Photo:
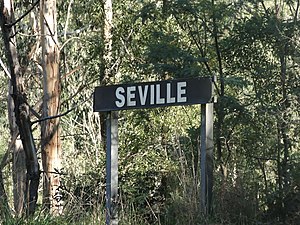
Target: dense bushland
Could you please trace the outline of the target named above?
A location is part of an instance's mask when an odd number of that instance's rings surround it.
[[[213,212],[208,217],[200,213],[200,106],[187,106],[160,108],[148,110],[120,111],[119,116],[119,224],[291,224],[298,224],[300,219],[300,152],[299,135],[300,131],[299,114],[300,100],[299,53],[299,1],[237,1],[177,0],[113,1],[113,18],[111,62],[107,63],[107,42],[103,33],[105,13],[102,1],[84,1],[57,1],[57,19],[60,56],[59,67],[61,86],[60,102],[61,156],[62,167],[60,171],[52,171],[60,174],[60,192],[63,204],[63,215],[52,216],[44,206],[42,194],[43,185],[40,179],[39,196],[35,213],[29,217],[17,214],[14,205],[14,191],[17,187],[15,180],[17,159],[12,149],[7,95],[9,76],[5,71],[9,67],[4,45],[1,41],[2,53],[0,76],[0,156],[1,160],[0,217],[1,224],[105,224],[105,141],[103,131],[103,116],[93,112],[93,96],[94,86],[101,85],[205,76],[217,76],[215,92],[218,99],[214,113],[214,171]],[[28,103],[32,110],[30,116],[32,122],[40,119],[34,112],[41,114],[42,91],[41,50],[39,35],[34,33],[40,26],[33,27],[40,15],[38,3],[31,12],[15,25],[17,46]],[[37,148],[37,155],[40,165],[42,148],[40,121],[32,124],[33,135]],[[32,6],[32,1],[14,1],[16,19]],[[108,69],[110,73],[106,81],[103,76]]]

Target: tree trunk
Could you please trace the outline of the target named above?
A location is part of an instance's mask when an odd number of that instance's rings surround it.
[[[22,143],[19,139],[17,139],[13,147],[13,166],[12,170],[13,176],[13,193],[14,205],[15,215],[18,217],[22,216],[24,211],[26,191],[26,167],[25,154]]]
[[[104,19],[103,33],[104,49],[102,57],[102,70],[100,78],[100,84],[101,86],[105,86],[109,83],[111,78],[113,77],[112,64],[112,41],[113,33],[112,35],[113,19],[112,0],[104,0],[103,5],[104,16],[103,21]],[[105,145],[106,135],[106,117],[107,117],[106,113],[100,113],[101,136],[101,140],[105,149],[106,149]]]
[[[5,0],[0,2],[1,5],[0,10],[0,20],[4,45],[11,76],[11,82],[13,89],[12,95],[15,107],[14,111],[16,119],[16,123],[18,127],[23,146],[25,151],[26,161],[27,176],[26,181],[26,206],[27,214],[33,214],[35,211],[38,194],[39,176],[39,166],[36,153],[36,149],[32,133],[31,124],[29,114],[29,107],[27,103],[26,95],[24,90],[24,86],[23,79],[18,58],[17,47],[15,37],[16,34],[14,26],[14,14],[13,3],[9,0]]]
[[[215,50],[217,55],[218,67],[219,79],[220,83],[219,100],[217,104],[215,104],[216,114],[216,132],[215,130],[216,137],[217,159],[218,164],[219,164],[222,177],[223,181],[227,180],[226,179],[226,162],[223,161],[222,142],[223,131],[223,127],[225,116],[224,109],[224,105],[222,102],[223,97],[224,99],[225,93],[225,89],[224,78],[222,61],[220,48],[219,47],[218,32],[217,21],[215,13],[215,9],[214,8],[213,10],[214,14],[213,15],[213,37],[215,46]],[[213,8],[215,7],[215,3],[214,0],[212,0],[212,4]]]
[[[60,100],[60,87],[59,64],[59,51],[57,35],[56,10],[56,0],[49,0],[51,1],[42,0],[40,8],[41,11],[40,16],[41,25],[42,53],[43,81],[43,88],[44,92],[43,101],[43,118],[41,134],[42,138],[42,158],[44,174],[44,206],[49,209],[51,214],[56,215],[62,213],[62,204],[60,190],[60,181],[61,159],[61,147],[60,138],[59,117],[50,119],[50,117],[56,116],[59,114]]]
[[[103,76],[101,79],[101,85],[105,86],[106,85],[108,84],[113,74],[112,73],[112,25],[113,21],[111,20],[113,19],[112,2],[111,0],[105,0],[104,3],[104,18],[103,37],[104,43],[103,64]]]
[[[280,131],[283,144],[283,150],[282,171],[282,176],[284,184],[284,189],[288,188],[290,180],[289,175],[289,168],[290,146],[290,139],[288,135],[289,120],[290,120],[288,113],[289,106],[290,104],[288,99],[286,83],[287,77],[286,54],[287,48],[287,44],[284,44],[283,51],[282,49],[280,57],[281,79],[282,103],[282,107],[281,108],[282,112],[282,116],[280,126]]]
[[[287,76],[286,57],[287,45],[283,39],[279,42],[284,46],[280,46],[279,56],[280,62],[280,78],[281,82],[282,102],[279,109],[280,113],[278,117],[278,136],[279,140],[278,155],[278,183],[279,193],[278,208],[279,212],[284,212],[287,206],[284,203],[284,195],[289,192],[288,190],[290,186],[290,180],[289,173],[290,165],[289,167],[290,149],[290,139],[288,135],[288,131],[290,118],[289,119],[288,113],[289,103],[286,84]],[[281,218],[284,222],[286,218],[286,213],[282,213]]]
[[[8,155],[8,151],[7,153],[3,158],[0,165],[0,221],[5,219],[9,214],[10,216],[9,209],[11,208],[9,208],[7,195],[5,189],[3,176],[2,171],[6,164],[6,159]]]
[[[19,132],[14,112],[15,109],[13,99],[11,96],[13,93],[12,86],[9,81],[8,109],[9,121],[11,137],[11,143],[10,145],[12,149],[13,155],[13,164],[12,168],[13,184],[13,192],[14,206],[15,214],[17,217],[22,216],[24,211],[26,191],[26,165],[25,152],[21,140],[17,137],[19,137]]]

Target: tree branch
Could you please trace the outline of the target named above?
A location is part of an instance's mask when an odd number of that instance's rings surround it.
[[[71,0],[69,3],[68,10],[67,11],[67,15],[64,31],[64,39],[68,38],[67,37],[68,22],[70,17],[71,7],[72,3],[73,5],[73,0]]]
[[[10,80],[11,76],[10,73],[1,59],[0,57],[0,64],[3,69],[5,73],[9,78]]]
[[[0,166],[0,170],[2,171],[6,165],[7,165],[10,160],[9,156],[15,142],[16,142],[18,135],[19,137],[19,132],[14,132],[14,134],[13,134],[7,150],[4,155],[1,161]]]
[[[45,117],[38,120],[32,122],[31,125],[35,124],[36,123],[42,122],[44,121],[53,119],[61,117],[66,115],[75,109],[77,107],[74,107],[61,114],[53,116]]]
[[[15,25],[19,22],[33,10],[36,5],[41,1],[39,0],[37,0],[28,11],[27,11],[19,18],[14,22],[9,24],[5,24],[6,27],[10,28]]]
[[[52,39],[55,44],[55,45],[59,46],[57,42],[54,37],[54,35],[50,27],[48,22],[45,17],[43,13],[43,19],[45,22],[45,24],[49,32]]]

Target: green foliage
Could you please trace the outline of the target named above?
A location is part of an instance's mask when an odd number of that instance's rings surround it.
[[[199,107],[180,107],[146,110],[122,111],[119,115],[119,162],[120,224],[283,224],[296,224],[299,219],[300,145],[299,102],[299,16],[295,14],[298,2],[294,1],[283,2],[280,6],[270,1],[209,1],[205,0],[131,1],[114,1],[113,48],[113,78],[110,84],[216,75],[218,79],[217,86],[218,92],[224,84],[224,95],[219,97],[215,113],[215,122],[223,121],[220,127],[215,127],[215,140],[220,140],[220,152],[215,151],[215,163],[214,214],[211,218],[203,217],[199,212],[200,183],[199,170],[200,121]],[[98,224],[104,222],[105,170],[105,149],[100,137],[101,122],[99,115],[93,112],[92,94],[95,86],[99,84],[104,66],[101,61],[104,45],[102,34],[103,22],[103,4],[93,0],[88,2],[72,1],[58,1],[59,40],[61,48],[60,70],[62,79],[61,112],[74,109],[61,118],[63,157],[62,187],[65,204],[65,216],[54,218],[42,214],[28,220],[8,218],[5,224]],[[27,16],[17,27],[21,35],[17,34],[20,58],[25,71],[24,76],[29,103],[38,113],[40,108],[42,79],[37,64],[40,56],[37,36],[31,36],[30,22]],[[0,156],[7,150],[9,135],[6,108],[7,78],[0,71],[0,130]],[[16,0],[18,14],[22,14],[29,3]],[[37,46],[36,58],[28,58],[29,53]],[[37,128],[35,133],[37,141],[39,133]]]
[[[124,124],[120,124],[120,181],[121,195],[124,196],[125,201],[131,202],[138,208],[145,208],[149,213],[148,205],[150,201],[152,207],[157,208],[154,210],[160,210],[160,205],[164,203],[169,190],[164,182],[172,177],[176,168],[169,151],[172,142],[167,132],[170,128],[172,122],[168,121],[167,113],[169,110],[163,110],[139,111],[135,111],[128,113],[124,113],[121,117],[127,118]]]

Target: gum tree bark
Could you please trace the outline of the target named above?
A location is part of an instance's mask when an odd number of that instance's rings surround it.
[[[41,134],[42,138],[42,158],[44,174],[44,206],[49,209],[52,215],[57,215],[62,213],[62,204],[60,192],[60,181],[61,159],[61,143],[60,138],[59,117],[53,118],[59,114],[60,102],[60,88],[59,63],[59,49],[57,35],[56,8],[56,0],[41,0],[40,8],[41,12],[40,13],[42,48],[43,85],[44,94],[43,99],[43,117]]]

